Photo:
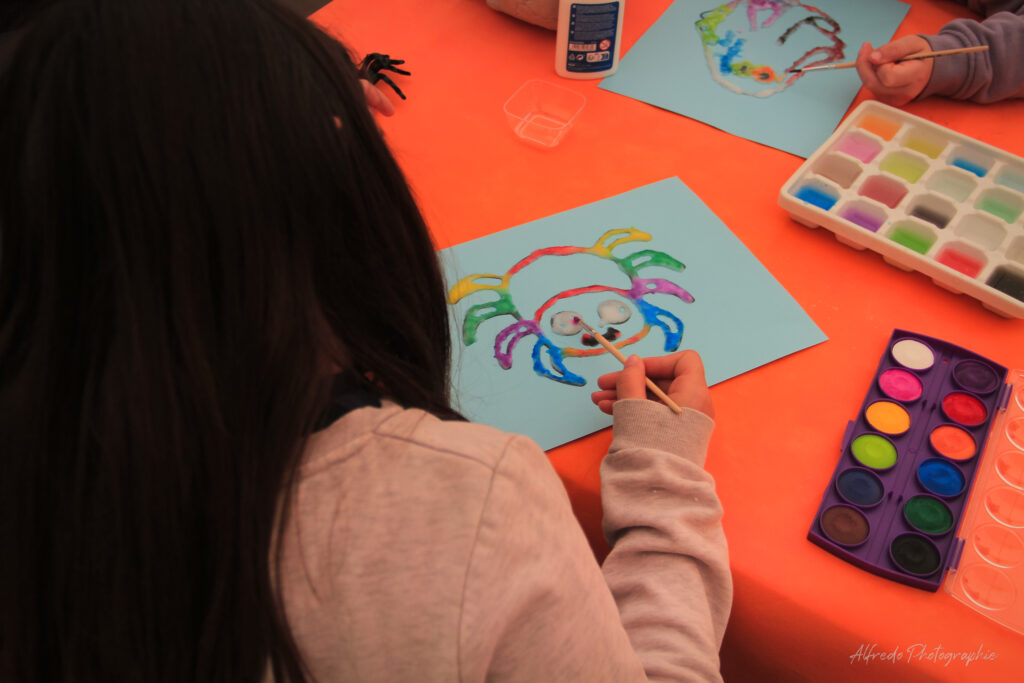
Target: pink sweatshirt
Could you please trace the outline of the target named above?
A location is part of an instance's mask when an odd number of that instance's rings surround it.
[[[718,653],[731,606],[732,587],[719,501],[703,463],[714,422],[701,413],[686,409],[681,417],[649,400],[616,402],[613,443],[601,466],[605,534],[614,547],[599,567],[570,507],[566,491],[543,451],[529,439],[477,424],[441,421],[428,414],[387,404],[355,410],[314,435],[309,443],[284,539],[281,580],[288,621],[312,674],[320,681],[557,681],[720,680]]]
[[[935,59],[931,79],[917,99],[938,95],[984,103],[1010,98],[1024,97],[1024,0],[966,0],[965,5],[988,18],[980,22],[969,19],[957,19],[944,26],[937,35],[923,35],[934,51],[981,45],[990,45],[987,52],[949,56]]]

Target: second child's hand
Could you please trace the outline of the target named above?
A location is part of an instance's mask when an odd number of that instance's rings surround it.
[[[908,35],[876,48],[867,43],[862,44],[856,60],[856,68],[864,86],[873,93],[879,101],[894,106],[901,106],[911,101],[923,91],[931,77],[934,59],[922,59],[894,63],[896,59],[931,50],[930,44],[923,38],[917,35]]]

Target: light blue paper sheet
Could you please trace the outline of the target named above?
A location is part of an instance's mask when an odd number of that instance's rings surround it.
[[[672,315],[684,324],[678,349],[694,348],[701,353],[711,385],[827,339],[811,319],[725,225],[677,178],[672,178],[443,250],[439,253],[449,288],[461,292],[462,298],[450,306],[454,346],[453,381],[457,406],[470,419],[531,437],[546,450],[610,425],[610,418],[597,410],[589,398],[598,376],[622,366],[600,347],[584,347],[581,337],[555,334],[549,322],[554,312],[573,311],[608,336],[603,319],[621,321],[623,308],[631,313],[629,320],[612,323],[624,340],[644,329],[644,309],[666,328],[653,325],[645,338],[622,349],[624,355],[662,356],[675,328]],[[581,387],[537,373],[532,353],[537,346],[546,371],[559,376],[547,347],[529,329],[536,311],[560,292],[605,286],[632,293],[657,290],[634,299],[611,290],[589,291],[558,300],[539,317],[539,331],[557,348],[600,349],[600,356],[562,358],[567,372],[585,381]],[[611,256],[626,264],[626,271],[613,259],[594,253],[547,254],[536,259],[507,278],[506,298],[501,297],[502,278],[537,250],[559,247],[593,247],[607,231],[632,229],[650,235],[648,242],[638,233],[614,233],[600,242]],[[498,350],[505,350],[517,331],[526,331],[510,351],[510,368],[502,368],[495,356],[495,340],[506,335]],[[463,343],[464,320],[481,320],[472,345]],[[494,309],[504,302],[515,308],[511,313]],[[673,258],[686,266],[681,272],[670,267]],[[470,279],[478,273],[496,277]],[[686,292],[694,298],[692,303],[683,300]],[[458,282],[471,284],[459,291]],[[627,273],[634,266],[636,280]]]
[[[788,67],[855,60],[860,45],[867,41],[876,46],[889,41],[908,10],[907,4],[893,0],[817,0],[807,3],[772,0],[746,0],[722,4],[717,0],[676,0],[623,57],[617,72],[603,81],[600,87],[704,122],[722,130],[806,158],[826,140],[842,118],[862,84],[855,69],[831,70],[805,73],[786,86],[790,78],[782,76]],[[783,77],[781,81],[762,82],[757,76],[738,76],[729,68],[722,72],[723,65],[741,68],[745,60],[750,66],[745,73],[754,73],[756,67],[768,66],[772,71],[756,70],[760,78]],[[842,46],[830,36],[837,24],[840,30],[835,34]],[[777,42],[791,28],[782,46]],[[735,92],[760,92],[763,96]]]

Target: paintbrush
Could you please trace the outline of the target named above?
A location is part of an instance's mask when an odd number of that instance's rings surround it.
[[[899,58],[889,63],[898,63],[906,61],[917,60],[949,55],[962,54],[986,51],[990,48],[988,45],[977,46],[944,50],[923,52],[909,55]],[[791,69],[787,69],[788,72],[795,73],[823,70],[845,69],[855,67],[856,62],[838,62],[834,63]]]
[[[577,316],[573,319],[579,324],[599,343],[624,365],[626,364],[627,358],[602,335]],[[681,414],[683,410],[648,377],[645,376],[646,385],[651,392],[660,399],[676,414]]]

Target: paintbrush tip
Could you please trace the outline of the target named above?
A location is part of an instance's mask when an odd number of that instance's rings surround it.
[[[597,336],[596,331],[578,316],[573,316],[573,323],[581,326],[593,335]]]

